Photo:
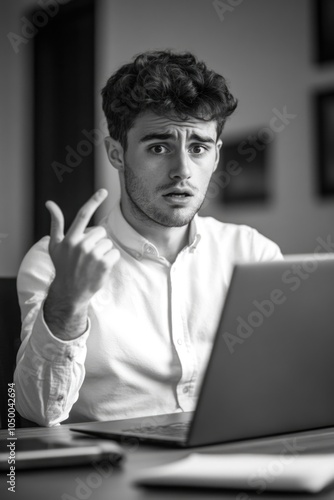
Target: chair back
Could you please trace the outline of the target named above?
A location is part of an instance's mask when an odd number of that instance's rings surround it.
[[[13,377],[16,361],[16,356],[20,343],[21,317],[16,288],[16,277],[11,278],[0,278],[0,408],[1,428],[7,428],[8,406],[8,384],[13,382]],[[16,426],[19,427],[19,421]]]

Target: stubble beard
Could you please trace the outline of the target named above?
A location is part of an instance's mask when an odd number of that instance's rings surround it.
[[[198,206],[193,207],[190,211],[185,208],[181,208],[172,210],[171,208],[169,214],[166,210],[160,209],[152,202],[150,202],[150,194],[146,189],[144,184],[134,173],[127,163],[124,164],[124,180],[125,190],[127,194],[130,208],[132,214],[135,218],[152,226],[157,224],[166,227],[181,227],[190,223],[205,201],[205,195],[203,199],[199,199]]]

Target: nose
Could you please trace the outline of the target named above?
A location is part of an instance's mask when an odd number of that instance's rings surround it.
[[[191,177],[190,161],[188,156],[186,152],[180,149],[175,155],[173,159],[173,164],[170,170],[170,174],[169,174],[172,179],[176,179],[180,180],[187,179]]]

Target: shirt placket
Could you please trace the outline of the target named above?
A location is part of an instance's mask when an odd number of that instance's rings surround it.
[[[183,255],[180,254],[170,269],[171,313],[172,340],[181,365],[181,377],[176,387],[177,402],[182,410],[187,411],[193,399],[194,393],[194,386],[196,370],[196,358],[194,350],[185,320],[183,312],[184,306],[184,288],[182,285],[182,259]]]

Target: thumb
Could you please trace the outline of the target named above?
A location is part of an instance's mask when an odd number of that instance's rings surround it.
[[[50,240],[50,248],[52,248],[63,240],[64,236],[64,217],[62,212],[58,205],[52,201],[47,201],[45,205],[49,212],[51,217]]]

